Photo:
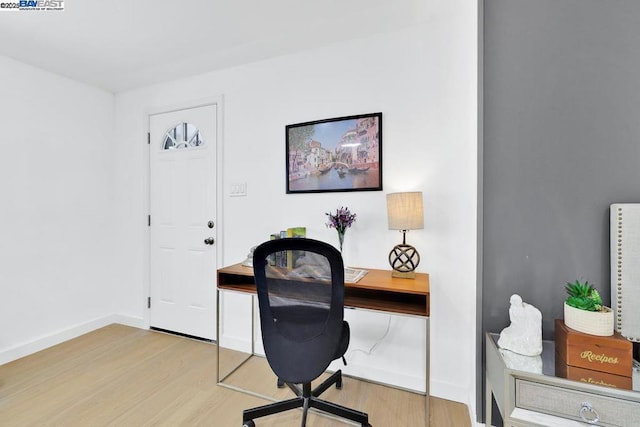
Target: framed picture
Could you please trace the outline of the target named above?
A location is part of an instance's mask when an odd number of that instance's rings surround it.
[[[295,124],[286,126],[286,193],[296,193],[363,191],[382,191],[382,113],[367,114],[335,118]]]

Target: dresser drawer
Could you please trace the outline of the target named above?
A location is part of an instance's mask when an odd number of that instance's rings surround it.
[[[539,383],[534,381],[515,378],[515,407],[582,422],[592,420],[597,417],[599,421],[593,425],[606,426],[640,426],[640,402],[569,389],[559,386]]]

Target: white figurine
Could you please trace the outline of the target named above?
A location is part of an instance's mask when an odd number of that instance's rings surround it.
[[[500,353],[507,368],[517,370],[534,373],[541,374],[543,373],[543,362],[541,356],[526,356],[503,349],[499,349]]]
[[[498,342],[498,347],[526,356],[539,356],[542,352],[542,316],[540,311],[535,307],[522,301],[522,299],[519,295],[515,294],[510,297],[510,304],[509,315],[511,324],[501,332]]]

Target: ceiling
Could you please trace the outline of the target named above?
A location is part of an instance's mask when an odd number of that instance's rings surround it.
[[[395,30],[414,25],[425,19],[427,0],[176,0],[125,0],[115,1],[93,0],[66,0],[63,11],[0,11],[0,54],[113,92],[202,73],[337,42]]]

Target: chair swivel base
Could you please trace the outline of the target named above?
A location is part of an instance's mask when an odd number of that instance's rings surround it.
[[[261,406],[243,411],[243,427],[255,427],[254,419],[283,412],[292,409],[303,408],[301,427],[306,427],[307,412],[309,408],[315,408],[327,413],[359,423],[363,427],[371,427],[368,421],[368,414],[336,404],[319,399],[318,396],[325,391],[334,383],[338,389],[342,388],[342,374],[340,369],[331,375],[327,380],[311,391],[311,383],[305,383],[301,389],[295,385],[287,383],[285,384],[295,392],[296,397],[291,399]],[[282,385],[282,381],[278,379],[278,385]]]

